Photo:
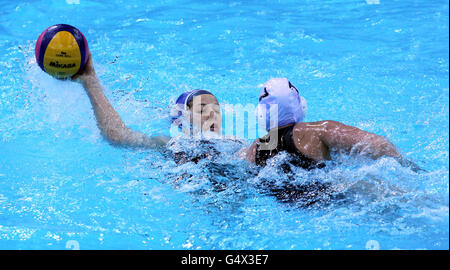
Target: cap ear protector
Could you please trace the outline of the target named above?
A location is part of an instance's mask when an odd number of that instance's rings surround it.
[[[288,83],[290,88],[295,90],[299,95],[301,104],[302,112],[302,118],[301,120],[302,122],[305,117],[306,119],[307,107],[307,103],[305,98],[299,94],[299,92],[297,88],[288,80]]]
[[[286,78],[272,78],[264,84],[264,86],[260,94],[258,110],[258,117],[262,120],[264,119],[266,123],[266,130],[268,131],[273,128],[284,126],[293,123],[301,122],[305,118],[307,107],[306,99],[300,96],[297,88]]]
[[[290,89],[295,89],[295,90],[299,95],[301,104],[302,112],[302,118],[301,120],[302,122],[305,117],[306,119],[307,109],[307,103],[305,98],[299,94],[299,92],[297,88],[289,81],[288,81]]]
[[[170,111],[171,123],[181,129],[183,125],[187,124],[182,122],[187,122],[186,119],[190,119],[190,117],[187,117],[192,113],[188,110],[185,110],[184,106],[183,106],[180,104],[177,104],[173,105]]]

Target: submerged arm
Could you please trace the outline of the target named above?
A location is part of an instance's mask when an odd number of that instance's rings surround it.
[[[90,55],[88,61],[81,74],[76,76],[75,79],[78,79],[82,84],[88,95],[93,107],[98,126],[100,129],[102,134],[107,140],[113,144],[122,146],[143,147],[153,148],[156,147],[163,146],[168,142],[168,137],[163,136],[153,137],[149,137],[142,133],[141,132],[133,131],[126,126],[119,115],[112,106],[104,94],[103,89],[97,77],[92,62]]]

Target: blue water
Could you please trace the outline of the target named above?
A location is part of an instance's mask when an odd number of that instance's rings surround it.
[[[55,0],[51,1],[0,1],[0,249],[362,249],[449,249],[449,14],[448,1],[329,0],[325,1],[193,1],[170,0],[153,3],[149,1],[118,1]],[[55,80],[40,70],[34,59],[34,45],[39,34],[47,27],[59,23],[71,24],[80,29],[88,40],[97,73],[112,104],[129,126],[148,134],[166,134],[169,126],[167,117],[169,103],[186,89],[201,88],[214,92],[222,104],[256,104],[260,86],[271,77],[288,77],[308,101],[307,121],[331,119],[385,136],[409,159],[428,171],[417,173],[387,158],[372,161],[336,154],[337,163],[330,162],[324,170],[305,171],[296,168],[288,175],[279,168],[286,156],[280,155],[262,170],[234,157],[236,145],[214,142],[223,152],[214,164],[205,161],[178,166],[172,159],[157,151],[116,148],[107,143],[99,132],[88,97],[80,85],[73,82]],[[306,208],[299,202],[282,202],[259,186],[265,181],[301,183],[310,179],[331,184],[335,198],[326,198]],[[178,138],[174,142],[189,148],[191,142]],[[225,187],[217,190],[210,179],[224,183]],[[242,144],[249,144],[251,140],[243,138]]]

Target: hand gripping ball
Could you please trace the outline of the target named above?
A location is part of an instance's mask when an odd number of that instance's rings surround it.
[[[58,24],[50,27],[43,31],[39,37],[36,44],[35,51],[36,60],[40,68],[52,76],[61,79],[68,78],[74,75],[82,69],[86,63],[89,55],[89,51],[87,42],[83,34],[76,28],[72,26],[64,24]]]

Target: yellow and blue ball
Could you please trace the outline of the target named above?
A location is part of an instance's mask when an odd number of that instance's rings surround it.
[[[89,54],[89,50],[87,41],[83,34],[76,28],[72,26],[64,24],[58,24],[50,27],[43,31],[39,37],[36,44],[35,51],[36,60],[41,69],[54,77],[61,79],[69,78],[79,72],[83,68],[87,61]]]

